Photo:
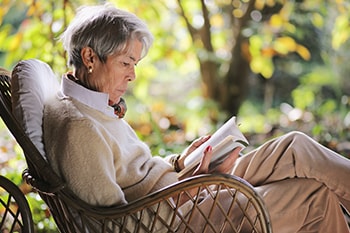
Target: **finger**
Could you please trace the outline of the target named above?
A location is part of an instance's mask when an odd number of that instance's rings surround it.
[[[196,147],[198,147],[208,140],[211,136],[212,135],[205,135],[207,136],[203,136],[193,142],[193,145]]]
[[[187,154],[189,154],[199,147],[208,140],[211,136],[212,135],[206,135],[208,136],[204,136],[199,138],[192,142],[189,148],[188,149]]]
[[[206,135],[208,136],[203,136],[197,139],[190,144],[190,146],[185,149],[181,155],[181,156],[178,161],[178,164],[181,169],[185,168],[184,167],[184,162],[185,160],[188,156],[190,154],[205,142],[212,136],[210,135]]]
[[[196,170],[194,171],[193,175],[204,174],[208,173],[209,165],[211,160],[212,154],[212,147],[210,146],[208,146],[205,150],[200,162]]]

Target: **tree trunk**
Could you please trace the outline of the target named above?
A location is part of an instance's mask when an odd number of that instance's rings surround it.
[[[245,99],[249,90],[248,80],[250,76],[250,68],[249,63],[243,55],[242,50],[242,45],[244,44],[242,36],[237,37],[237,43],[234,47],[232,53],[232,58],[228,72],[225,77],[224,82],[221,86],[221,90],[220,103],[223,109],[231,115],[237,115],[239,111],[241,105]]]
[[[202,86],[203,96],[214,100],[218,103],[222,110],[226,112],[230,115],[237,115],[240,107],[246,96],[247,92],[250,69],[248,57],[243,55],[248,53],[248,49],[243,51],[243,46],[248,47],[247,39],[242,36],[241,31],[247,24],[250,19],[250,14],[254,7],[255,0],[250,1],[243,7],[244,15],[237,19],[232,13],[234,9],[232,4],[228,4],[223,11],[230,16],[230,22],[232,29],[232,34],[229,40],[233,41],[231,52],[231,61],[229,61],[229,66],[228,73],[223,77],[219,77],[219,72],[218,70],[220,66],[216,60],[210,58],[215,58],[215,50],[212,45],[211,36],[210,14],[209,13],[204,0],[200,0],[202,8],[202,14],[204,21],[203,28],[197,29],[191,25],[190,21],[180,0],[177,0],[180,8],[179,14],[184,18],[189,32],[194,43],[199,40],[202,43],[195,43],[203,45],[203,50],[207,53],[204,59],[197,54],[200,65],[200,70],[202,81]]]

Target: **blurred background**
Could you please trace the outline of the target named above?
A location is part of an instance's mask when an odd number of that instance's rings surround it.
[[[181,152],[191,141],[200,136],[214,132],[222,123],[233,115],[237,116],[239,126],[250,142],[249,151],[271,138],[293,130],[299,130],[311,136],[324,145],[349,158],[350,154],[350,67],[347,63],[350,59],[350,0],[143,0],[115,0],[110,2],[123,9],[133,12],[147,23],[155,38],[155,42],[148,55],[136,66],[137,78],[130,86],[129,91],[125,97],[128,107],[126,118],[145,142],[151,147],[153,154],[162,156]],[[104,3],[104,1],[82,0],[0,0],[0,66],[10,70],[19,60],[35,58],[45,61],[52,67],[58,78],[69,69],[66,65],[66,56],[58,37],[73,17],[77,7],[86,4]],[[56,228],[45,205],[36,193],[21,181],[21,173],[26,166],[20,149],[0,120],[0,173],[18,184],[28,197],[38,232],[56,232]]]

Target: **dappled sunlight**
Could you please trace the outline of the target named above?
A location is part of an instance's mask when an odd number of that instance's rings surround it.
[[[136,68],[136,80],[130,83],[125,98],[128,108],[125,118],[135,130],[138,136],[149,145],[154,155],[165,156],[174,153],[179,153],[196,138],[212,133],[232,115],[237,115],[240,129],[251,143],[246,151],[254,149],[267,140],[293,130],[302,131],[326,146],[346,157],[350,158],[350,84],[349,80],[350,38],[349,13],[350,6],[346,0],[339,0],[332,2],[318,0],[292,1],[260,0],[252,1],[228,0],[192,1],[166,0],[153,1],[131,0],[112,0],[117,6],[135,13],[146,22],[155,39],[148,55],[140,61]],[[48,63],[59,77],[72,68],[67,68],[67,59],[59,39],[60,34],[71,20],[76,8],[87,1],[77,0],[58,1],[52,0],[47,1],[39,0],[11,1],[5,0],[0,10],[0,66],[10,70],[21,59],[37,58]],[[0,120],[0,173],[14,181],[27,196],[33,209],[45,210],[34,216],[39,232],[55,228],[46,205],[41,201],[40,196],[23,183],[21,175],[26,166],[21,149]],[[89,4],[101,1],[88,0]]]

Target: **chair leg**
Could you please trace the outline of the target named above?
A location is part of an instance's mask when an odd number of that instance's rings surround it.
[[[34,225],[33,221],[32,214],[27,201],[24,195],[20,189],[11,181],[4,176],[0,176],[0,205],[2,208],[1,214],[0,229],[1,232],[18,232],[20,229],[20,232],[26,232],[30,233],[34,232]]]

